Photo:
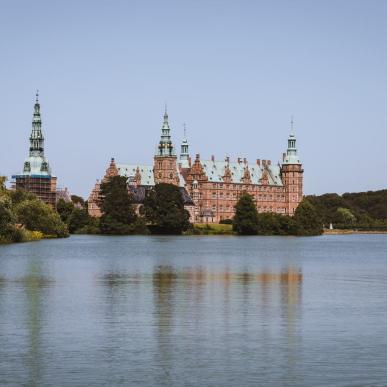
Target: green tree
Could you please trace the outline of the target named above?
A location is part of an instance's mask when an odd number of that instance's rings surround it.
[[[10,190],[9,193],[12,203],[13,207],[24,201],[31,200],[38,200],[38,199],[35,194],[34,194],[23,189],[18,189],[14,190]]]
[[[262,213],[258,215],[258,220],[257,233],[260,235],[295,235],[297,232],[295,222],[293,218],[289,216],[272,213]]]
[[[323,231],[322,224],[323,223],[321,217],[316,209],[307,199],[303,199],[297,208],[295,212],[294,219],[296,223],[297,229],[297,234],[307,236],[317,235],[321,235]]]
[[[255,203],[252,196],[244,192],[240,197],[235,207],[235,214],[233,220],[233,228],[238,234],[243,235],[253,235],[257,234],[258,228],[258,214]]]
[[[85,201],[82,197],[75,195],[71,195],[71,200],[74,205],[78,205],[82,207],[85,207]]]
[[[62,198],[58,200],[57,205],[57,212],[59,213],[60,217],[63,222],[68,223],[69,218],[72,213],[74,209],[74,204],[71,202],[67,202]]]
[[[68,230],[66,225],[61,220],[59,215],[52,207],[38,199],[30,200],[23,201],[15,206],[15,212],[18,222],[27,229],[31,231],[41,231],[43,234],[62,237],[68,236]]]
[[[14,223],[14,217],[12,213],[10,208],[10,204],[9,200],[5,199],[7,198],[3,196],[1,197],[0,198],[0,241],[3,240],[7,241],[9,236],[10,230],[13,227]]]
[[[147,192],[141,212],[144,214],[146,220],[150,225],[151,232],[163,234],[180,234],[188,229],[190,225],[189,220],[189,215],[188,211],[184,209],[184,204],[182,194],[178,186],[165,183],[160,183]]]
[[[70,233],[74,233],[87,226],[91,224],[91,220],[89,215],[87,211],[83,208],[77,208],[75,207],[69,217],[67,222],[69,230]]]
[[[346,225],[352,225],[356,222],[356,218],[351,211],[347,208],[339,207],[337,210],[338,213],[341,219],[341,222],[345,224]]]
[[[136,221],[137,217],[133,206],[133,202],[128,190],[126,178],[121,176],[113,176],[101,184],[100,199],[99,205],[101,209],[102,213],[100,221],[100,229],[102,234],[129,234],[133,232],[132,224]]]

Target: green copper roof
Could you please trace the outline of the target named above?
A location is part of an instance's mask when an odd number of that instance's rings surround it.
[[[251,165],[243,162],[212,161],[213,160],[201,160],[201,164],[210,182],[224,182],[223,176],[225,175],[225,170],[228,165],[231,173],[231,181],[234,183],[241,183],[246,169],[247,167],[250,174],[251,183],[258,185],[262,176],[264,169],[262,165],[255,164]],[[282,186],[283,184],[280,175],[280,167],[277,165],[267,165],[269,184],[270,185]]]
[[[42,176],[51,176],[51,171],[48,160],[44,157],[44,137],[42,131],[42,124],[40,110],[39,95],[37,91],[36,96],[36,100],[34,105],[34,109],[31,134],[29,140],[30,140],[29,157],[25,160],[23,168],[23,175],[28,176],[33,176],[37,175]]]

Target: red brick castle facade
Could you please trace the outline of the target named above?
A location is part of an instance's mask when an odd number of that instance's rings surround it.
[[[189,145],[185,135],[181,145],[181,151],[178,159],[171,138],[167,112],[165,112],[160,141],[154,159],[153,165],[136,165],[116,164],[113,158],[105,174],[104,179],[110,176],[119,175],[127,177],[128,181],[128,189],[132,192],[139,203],[146,190],[158,183],[164,182],[179,186],[185,199],[186,207],[189,211],[191,216],[191,222],[198,223],[206,222],[213,223],[232,218],[234,214],[234,208],[241,193],[246,192],[254,197],[258,212],[273,212],[286,215],[293,215],[303,196],[303,169],[297,154],[296,139],[293,132],[289,135],[287,152],[283,154],[282,163],[274,164],[269,160],[258,160],[251,164],[245,159],[238,158],[237,162],[233,162],[227,157],[222,161],[218,161],[212,156],[210,160],[202,160],[198,153],[192,162],[189,152]],[[100,184],[98,180],[89,197],[89,214],[97,217],[101,215],[98,202]]]

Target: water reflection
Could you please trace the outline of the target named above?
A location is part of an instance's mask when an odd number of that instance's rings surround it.
[[[44,312],[44,299],[47,299],[47,290],[53,281],[42,275],[41,267],[39,263],[31,260],[28,266],[27,275],[15,281],[23,287],[26,299],[26,320],[27,338],[28,342],[27,346],[28,350],[25,362],[27,366],[29,377],[29,386],[39,386],[40,382],[43,362],[42,355],[42,316]]]
[[[289,350],[284,359],[287,363],[290,378],[296,366],[294,362],[295,356],[300,350],[300,344],[297,339],[300,314],[301,291],[303,276],[300,270],[290,267],[277,272],[267,272],[255,273],[247,271],[234,272],[227,268],[222,272],[205,271],[202,267],[196,268],[177,270],[170,266],[157,266],[153,274],[154,312],[155,335],[157,340],[156,363],[161,366],[164,377],[163,384],[168,385],[182,360],[186,355],[187,349],[199,357],[202,352],[208,350],[206,341],[224,348],[225,353],[230,352],[229,356],[225,355],[223,359],[225,368],[232,368],[234,360],[232,350],[236,339],[242,343],[242,350],[245,354],[249,353],[252,344],[267,347],[267,353],[272,352],[273,338],[273,327],[279,326],[280,337],[285,336],[289,346]],[[198,342],[192,342],[190,337],[198,337]],[[189,349],[184,347],[184,342],[189,343]]]

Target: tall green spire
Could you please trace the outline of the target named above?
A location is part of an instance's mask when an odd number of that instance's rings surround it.
[[[288,145],[284,161],[284,164],[300,164],[300,162],[297,151],[296,144],[296,138],[294,132],[294,124],[293,115],[291,118],[291,130],[288,139]]]
[[[32,124],[32,129],[30,137],[30,143],[29,156],[37,156],[44,157],[44,137],[42,133],[41,127],[42,125],[40,112],[39,93],[37,90],[36,95],[36,99],[34,107],[33,119]]]
[[[175,152],[174,147],[171,140],[170,129],[168,119],[167,106],[165,106],[164,118],[163,123],[161,130],[161,136],[157,152],[157,156],[174,156]]]
[[[37,175],[41,176],[44,175],[46,176],[51,175],[51,170],[48,162],[45,158],[44,153],[44,137],[42,133],[42,124],[40,111],[39,94],[37,90],[36,95],[36,100],[34,105],[34,109],[31,134],[29,139],[30,143],[29,152],[29,157],[25,160],[23,170],[23,174],[28,175]]]

